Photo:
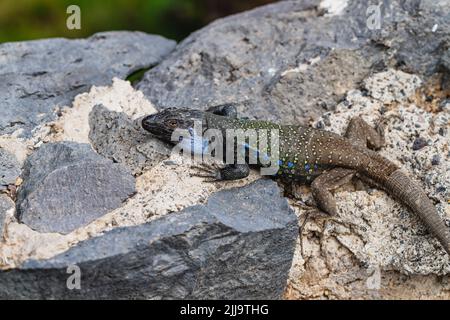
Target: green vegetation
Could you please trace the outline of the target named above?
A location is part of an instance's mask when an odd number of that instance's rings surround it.
[[[36,39],[40,38],[57,37],[75,38],[88,36],[96,32],[110,30],[139,30],[151,33],[159,34],[172,39],[181,40],[195,30],[217,18],[254,7],[272,1],[268,0],[253,0],[249,1],[237,0],[0,0],[0,42]],[[67,7],[73,4],[78,5],[81,9],[81,30],[70,30],[66,28],[66,20],[69,15],[66,12]]]

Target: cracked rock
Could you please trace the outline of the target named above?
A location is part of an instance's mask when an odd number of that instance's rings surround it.
[[[134,178],[126,167],[105,159],[94,152],[89,145],[70,142],[55,143],[45,144],[28,158],[24,164],[23,185],[19,190],[17,202],[19,220],[38,232],[57,232],[65,234],[85,225],[119,206],[130,196],[135,192]]]
[[[89,138],[95,150],[103,156],[130,168],[134,174],[141,174],[143,170],[148,169],[155,164],[168,157],[170,153],[170,149],[168,145],[153,137],[143,129],[138,120],[134,121],[122,112],[113,112],[101,105],[96,105],[90,113],[89,118],[90,131]]]
[[[114,229],[101,236],[84,241],[63,253],[48,260],[30,260],[14,270],[0,272],[0,298],[45,299],[61,298],[104,299],[119,298],[148,299],[278,299],[282,297],[292,259],[298,227],[296,217],[274,181],[261,179],[245,187],[221,191],[212,195],[206,204],[193,206],[142,225]],[[69,290],[66,285],[68,265],[80,267],[81,277],[80,290]]]

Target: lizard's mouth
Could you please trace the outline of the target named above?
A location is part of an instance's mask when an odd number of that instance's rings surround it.
[[[142,119],[141,124],[144,129],[159,138],[170,142],[170,138],[171,136],[172,130],[168,130],[161,122],[160,120],[161,120],[158,114],[154,114],[146,116]]]
[[[155,121],[156,115],[150,115],[145,117],[144,117],[141,122],[143,128],[148,131],[151,132],[157,127]]]

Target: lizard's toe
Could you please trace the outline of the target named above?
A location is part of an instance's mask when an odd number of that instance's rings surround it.
[[[190,173],[191,178],[192,176],[204,178],[204,182],[213,182],[221,180],[220,170],[208,165],[208,166],[204,164],[200,165],[195,165],[191,167],[197,171]]]

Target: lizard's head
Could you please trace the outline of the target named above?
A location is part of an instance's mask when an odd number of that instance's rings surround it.
[[[194,122],[203,122],[204,112],[198,110],[169,108],[158,113],[147,116],[142,119],[142,127],[147,131],[153,134],[159,138],[167,142],[173,142],[171,139],[173,132],[177,129],[184,129],[192,132],[194,128]]]

